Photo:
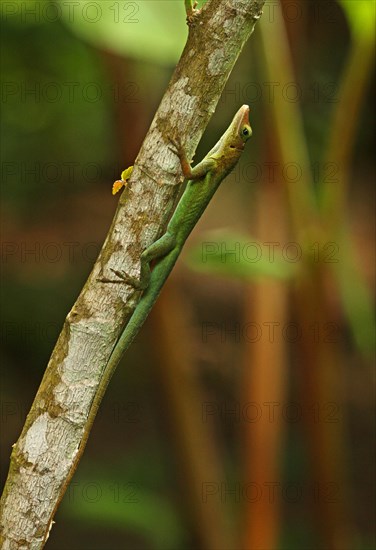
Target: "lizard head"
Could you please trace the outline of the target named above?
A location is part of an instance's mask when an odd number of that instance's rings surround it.
[[[219,169],[227,173],[232,170],[242,153],[246,143],[252,134],[252,131],[249,120],[249,114],[250,110],[248,105],[243,105],[236,113],[229,127],[207,156],[216,160],[219,164]]]
[[[239,150],[243,150],[246,142],[252,136],[252,131],[249,120],[249,115],[250,109],[248,105],[243,105],[238,111],[235,116],[230,126],[231,132],[231,140],[230,147],[235,148]]]

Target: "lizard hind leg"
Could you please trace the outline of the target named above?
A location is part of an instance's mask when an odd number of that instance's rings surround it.
[[[150,263],[152,261],[160,258],[166,255],[175,248],[176,240],[174,236],[167,231],[164,235],[145,249],[140,258],[141,265],[139,278],[131,276],[122,271],[116,270],[111,268],[111,271],[120,279],[114,281],[107,279],[101,279],[102,282],[123,283],[129,284],[136,290],[144,290],[149,286],[151,274]]]
[[[136,287],[139,289],[146,289],[149,285],[151,275],[150,262],[158,259],[168,254],[172,250],[173,250],[176,244],[176,239],[171,233],[167,232],[143,251],[140,258],[141,262],[140,279],[137,283]]]

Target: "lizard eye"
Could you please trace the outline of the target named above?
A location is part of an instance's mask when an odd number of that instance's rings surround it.
[[[250,126],[247,124],[248,125],[243,125],[240,132],[240,136],[244,142],[247,141],[252,134],[252,130]]]

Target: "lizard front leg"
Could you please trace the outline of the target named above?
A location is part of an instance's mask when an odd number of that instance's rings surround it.
[[[198,1],[194,0],[192,4],[192,0],[185,0],[186,19],[188,26],[191,26],[196,22],[197,18],[201,12],[201,9],[197,9]]]
[[[209,158],[205,158],[193,168],[191,166],[191,162],[189,161],[185,151],[179,140],[169,138],[175,149],[170,148],[179,158],[183,174],[185,179],[190,180],[196,180],[204,178],[207,173],[215,167],[216,163],[214,159]]]

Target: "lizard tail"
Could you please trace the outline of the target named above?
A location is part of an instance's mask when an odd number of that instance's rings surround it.
[[[140,330],[154,305],[158,297],[165,282],[173,268],[179,255],[179,251],[174,250],[159,261],[153,270],[150,284],[145,290],[125,328],[118,340],[106,366],[106,370],[113,372],[125,352],[129,347]]]
[[[102,399],[111,378],[115,370],[123,355],[132,343],[145,321],[156,301],[165,282],[173,268],[181,250],[174,249],[159,261],[153,269],[150,283],[144,292],[125,328],[117,341],[103,372],[98,391],[93,400],[89,416],[89,423],[90,427],[93,422]]]

